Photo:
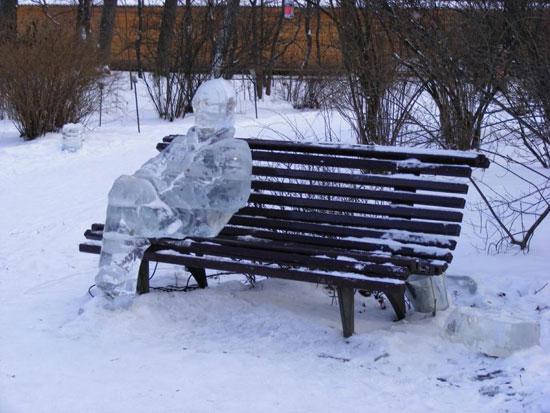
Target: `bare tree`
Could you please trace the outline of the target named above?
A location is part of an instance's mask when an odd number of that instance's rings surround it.
[[[536,232],[550,215],[550,152],[550,47],[547,42],[550,35],[550,15],[547,3],[528,0],[504,0],[499,11],[503,17],[506,30],[503,47],[504,52],[498,70],[510,78],[494,101],[501,117],[496,120],[505,126],[505,134],[498,134],[498,143],[504,143],[508,151],[484,149],[493,156],[493,165],[504,170],[509,177],[518,181],[509,188],[497,189],[480,181],[473,184],[483,200],[480,207],[483,229],[489,242],[489,248],[498,252],[508,245],[516,246],[527,251]]]
[[[223,3],[219,6],[223,8],[223,18],[217,36],[214,40],[212,63],[212,76],[217,77],[223,77],[228,79],[232,77],[233,60],[235,49],[233,46],[237,25],[237,18],[240,4],[240,0],[223,0]]]
[[[406,52],[398,55],[399,60],[410,73],[418,78],[435,103],[439,112],[439,135],[433,137],[433,141],[446,148],[463,149],[479,148],[484,117],[497,92],[505,83],[506,79],[499,70],[507,53],[503,46],[506,33],[504,21],[498,7],[498,2],[481,0],[475,1],[461,1],[453,3],[453,7],[442,6],[439,0],[398,0],[383,2],[386,15],[385,21],[389,28],[398,34],[400,42],[407,47]]]
[[[325,90],[331,86],[329,78],[321,75],[321,44],[320,40],[321,20],[321,8],[319,0],[307,1],[303,7],[301,15],[303,22],[303,34],[305,41],[305,46],[301,63],[298,69],[298,76],[296,79],[290,78],[285,84],[288,90],[288,95],[295,108],[303,109],[301,108],[319,109],[322,105],[322,101],[326,101],[326,97],[322,96]],[[316,60],[312,71],[312,56],[314,48],[315,41]]]
[[[142,50],[143,33],[144,31],[143,16],[144,0],[138,0],[137,5],[137,20],[136,37],[134,45],[135,49],[136,61],[137,70],[139,78],[143,78]]]
[[[283,0],[278,14],[277,15],[276,22],[271,33],[268,58],[265,67],[266,78],[265,81],[266,95],[271,95],[271,88],[273,76],[274,66],[285,53],[290,46],[296,41],[300,28],[299,21],[295,26],[291,36],[285,39],[282,35],[283,22],[285,21],[284,16],[284,0]],[[292,20],[288,23],[291,24]]]
[[[90,36],[91,32],[91,24],[92,4],[92,0],[78,0],[77,12],[76,21],[76,29],[78,34],[82,40],[88,40]]]
[[[104,0],[102,10],[98,43],[100,59],[103,64],[108,64],[110,60],[112,40],[117,7],[117,0]],[[143,0],[137,0],[140,2]]]
[[[485,184],[483,180],[471,178],[472,183],[482,200],[476,207],[480,214],[479,232],[484,236],[489,251],[500,252],[505,249],[507,245],[515,246],[524,251],[528,250],[536,231],[550,214],[550,176],[530,167],[528,163],[508,155],[492,151],[486,151],[493,156],[492,165],[504,171],[508,177],[517,181],[511,188],[497,188],[493,185]],[[516,187],[521,189],[513,191]]]
[[[185,0],[181,18],[177,19],[172,36],[170,49],[163,59],[164,72],[153,72],[150,76],[144,75],[145,83],[150,97],[160,117],[171,121],[192,111],[191,101],[199,85],[208,77],[210,70],[205,64],[210,61],[208,53],[212,40],[212,3],[207,3],[206,7],[198,8],[193,0]],[[151,55],[155,62],[160,62],[153,49]],[[157,48],[157,53],[162,52]]]
[[[550,11],[544,3],[525,0],[508,0],[505,16],[509,27],[510,39],[510,55],[508,59],[508,68],[512,78],[507,88],[503,89],[502,98],[497,100],[497,104],[509,114],[518,125],[514,132],[520,145],[524,146],[539,164],[545,168],[550,168],[550,43]]]
[[[250,0],[249,6],[242,10],[237,36],[240,43],[239,48],[236,52],[236,64],[242,70],[250,70],[254,72],[254,80],[257,96],[262,99],[264,93],[270,95],[274,70],[276,65],[284,55],[290,46],[295,43],[300,27],[299,19],[285,21],[284,16],[283,4],[278,1]],[[286,31],[282,30],[286,24]]]
[[[174,35],[174,28],[176,20],[177,0],[165,0],[163,8],[162,18],[159,35],[157,46],[156,61],[156,67],[155,65],[156,74],[160,76],[167,76],[170,72],[170,59],[173,35]]]
[[[394,58],[397,43],[392,40],[393,32],[384,29],[381,20],[380,3],[368,0],[331,0],[331,16],[337,27],[343,63],[346,75],[345,84],[333,98],[339,101],[337,107],[353,128],[359,143],[374,144],[395,144],[411,106],[410,102],[417,98],[417,90],[400,71],[399,61]],[[402,90],[407,93],[398,94]]]
[[[17,0],[0,0],[0,39],[5,40],[12,40],[16,37],[17,27]]]

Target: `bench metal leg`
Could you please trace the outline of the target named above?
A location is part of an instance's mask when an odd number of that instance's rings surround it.
[[[137,287],[137,293],[140,294],[149,293],[150,290],[149,285],[149,261],[143,258],[139,269]]]
[[[393,308],[395,313],[398,320],[404,319],[406,314],[406,310],[405,297],[404,292],[399,291],[397,292],[387,292],[385,293]]]
[[[354,289],[350,287],[337,287],[337,291],[340,311],[342,323],[344,337],[350,337],[354,332]]]
[[[205,269],[201,268],[188,268],[189,271],[198,284],[199,288],[206,288],[208,285],[206,276]]]

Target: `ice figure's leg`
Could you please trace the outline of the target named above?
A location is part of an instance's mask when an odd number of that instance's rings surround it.
[[[136,293],[139,270],[141,262],[145,252],[150,245],[149,241],[145,238],[124,237],[119,234],[106,233],[104,236],[101,254],[100,258],[99,271],[96,277],[96,284],[102,291],[106,295],[110,297],[125,296],[130,296]]]
[[[143,230],[143,219],[138,212],[142,203],[149,203],[155,200],[157,196],[151,184],[144,180],[132,177],[122,176],[116,180],[109,194],[109,205],[107,209],[107,217],[103,236],[103,240],[98,273],[96,277],[96,284],[108,297],[130,296],[136,293],[139,268],[145,252],[150,245],[146,234]],[[148,216],[146,220],[150,221],[152,217]]]

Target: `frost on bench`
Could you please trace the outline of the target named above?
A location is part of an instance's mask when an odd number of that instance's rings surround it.
[[[194,98],[195,126],[189,129],[188,134],[175,137],[167,149],[148,161],[132,176],[123,175],[116,180],[109,194],[108,206],[98,273],[96,277],[96,284],[108,297],[135,295],[139,267],[142,257],[150,244],[147,238],[173,238],[182,239],[189,236],[214,237],[220,232],[235,212],[246,205],[251,189],[252,160],[250,150],[246,141],[234,139],[234,111],[236,100],[234,91],[229,82],[217,78],[201,85]]]

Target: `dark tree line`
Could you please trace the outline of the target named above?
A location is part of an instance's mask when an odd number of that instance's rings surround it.
[[[12,39],[16,36],[17,26],[17,0],[0,0],[0,40],[7,40]]]

